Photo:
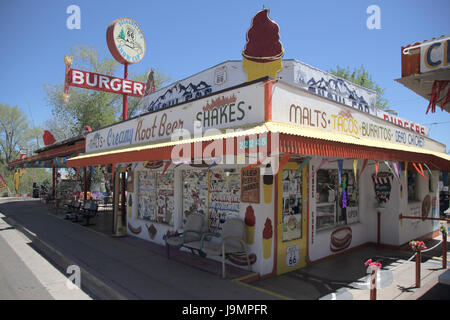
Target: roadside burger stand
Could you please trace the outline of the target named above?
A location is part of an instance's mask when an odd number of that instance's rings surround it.
[[[124,210],[116,210],[114,227],[117,234],[134,236],[162,245],[168,236],[182,232],[191,214],[202,215],[208,231],[220,234],[226,221],[234,217],[244,222],[249,262],[253,271],[265,276],[285,273],[322,259],[368,244],[398,247],[415,238],[428,237],[438,233],[438,225],[433,221],[400,220],[399,215],[434,217],[439,215],[438,171],[450,169],[450,157],[445,152],[445,145],[428,138],[428,128],[415,124],[376,113],[376,93],[295,60],[283,60],[284,50],[280,41],[278,25],[268,17],[268,9],[255,14],[247,34],[247,41],[240,61],[227,61],[156,91],[147,91],[141,100],[142,115],[87,133],[85,154],[68,160],[68,165],[74,167],[112,164],[116,178],[116,192],[123,183],[126,193]],[[229,254],[225,262],[246,269],[248,259]],[[206,255],[212,259],[222,258]]]

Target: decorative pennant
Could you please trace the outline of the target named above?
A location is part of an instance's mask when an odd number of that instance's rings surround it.
[[[296,172],[294,176],[294,178],[298,177],[301,173],[302,169],[309,163],[312,158],[313,157],[306,157],[303,161],[299,166],[299,167]]]
[[[172,162],[169,160],[166,164],[161,175],[161,177],[163,177],[166,171],[171,164]]]
[[[447,180],[448,176],[448,171],[442,171],[442,174],[443,180],[442,180],[444,185],[446,185]]]
[[[416,170],[424,179],[425,180],[426,179],[424,175],[421,171],[416,165],[414,162],[413,165]]]
[[[376,159],[375,162],[375,175],[377,176],[378,175],[379,167],[379,163]]]
[[[430,169],[427,165],[426,163],[422,164],[424,165],[430,174],[430,180],[432,176],[432,173]]]
[[[424,178],[425,179],[426,179],[425,175],[424,170],[421,163],[418,163],[419,166],[422,173],[422,175]]]
[[[343,161],[341,158],[339,161],[338,159],[338,177],[339,185],[341,185],[342,181],[341,177],[342,177]]]
[[[364,159],[364,161],[362,167],[362,168],[358,177],[358,181],[359,179],[359,178],[362,174],[367,165],[368,161],[368,159]]]
[[[392,168],[387,161],[384,161],[385,165],[386,165],[393,175],[394,176],[396,176],[396,174]]]
[[[405,171],[404,169],[405,173],[405,177],[407,177],[407,176],[408,162],[405,162]]]
[[[313,174],[314,177],[315,175],[316,174],[318,170],[320,170],[323,165],[329,160],[325,159],[322,159],[320,164],[319,165],[315,170]]]
[[[358,160],[354,159],[353,162],[354,176],[356,180],[357,174],[357,168]]]
[[[400,183],[400,175],[398,166],[397,162],[393,162],[393,166],[394,168],[395,174],[399,181]]]
[[[290,154],[288,153],[284,153],[279,163],[278,169],[276,173],[273,174],[277,174],[288,162],[290,158]]]

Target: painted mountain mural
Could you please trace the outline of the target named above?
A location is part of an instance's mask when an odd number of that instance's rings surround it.
[[[212,86],[201,80],[198,84],[189,83],[186,87],[180,83],[177,83],[171,87],[167,89],[160,90],[146,97],[141,100],[142,106],[142,110],[146,110],[148,112],[156,111],[167,108],[171,106],[210,94],[212,91]]]
[[[352,107],[361,111],[369,113],[374,113],[375,106],[374,102],[370,103],[366,100],[362,94],[364,91],[357,88],[347,81],[336,77],[330,77],[327,79],[321,76],[319,80],[317,80],[311,75],[310,77],[306,78],[305,74],[300,73],[298,80],[298,84],[313,93]]]

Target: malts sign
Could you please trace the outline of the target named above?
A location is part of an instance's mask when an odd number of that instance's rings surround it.
[[[69,74],[68,80],[68,84],[71,86],[102,91],[128,95],[130,96],[141,97],[145,94],[145,83],[130,80],[108,76],[90,72],[83,71],[75,69],[70,69]]]

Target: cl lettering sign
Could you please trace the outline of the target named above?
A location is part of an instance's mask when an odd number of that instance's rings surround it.
[[[433,43],[427,46],[421,47],[420,53],[421,57],[420,72],[422,73],[443,68],[449,68],[450,64],[450,38],[442,41]]]

